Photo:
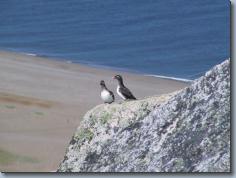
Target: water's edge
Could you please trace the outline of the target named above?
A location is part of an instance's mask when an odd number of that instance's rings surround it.
[[[157,75],[155,74],[144,73],[140,71],[125,69],[126,68],[110,67],[112,66],[99,65],[92,63],[79,61],[77,62],[73,62],[72,60],[59,58],[60,57],[55,57],[43,55],[32,53],[15,51],[13,50],[8,50],[0,49],[0,51],[2,51],[10,53],[20,54],[28,56],[38,57],[42,57],[48,59],[46,60],[51,60],[58,61],[71,64],[78,64],[90,67],[99,69],[112,70],[130,73],[135,74],[137,74],[145,76],[159,78],[164,79],[171,80],[188,83],[192,82],[194,80],[184,79],[186,78],[181,78],[170,76]]]
[[[71,60],[63,59],[59,58],[55,58],[48,56],[43,55],[39,55],[32,53],[24,53],[24,52],[20,54],[22,54],[30,56],[40,57],[44,57],[50,60],[54,60],[61,61],[71,64],[79,64],[84,65],[90,67],[101,69],[105,69],[112,70],[120,71],[129,73],[133,73],[142,75],[150,77],[160,78],[165,79],[177,81],[189,83],[193,81],[193,80],[182,78],[175,77],[171,76],[167,76],[151,74],[142,73],[141,71],[131,70],[123,68],[114,67],[102,65],[100,65],[92,63],[79,61],[78,62],[74,62]]]

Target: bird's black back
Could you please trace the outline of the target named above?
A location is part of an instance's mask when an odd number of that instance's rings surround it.
[[[135,96],[133,95],[129,89],[124,86],[122,87],[120,87],[120,91],[124,96],[126,99],[131,99],[136,100]]]

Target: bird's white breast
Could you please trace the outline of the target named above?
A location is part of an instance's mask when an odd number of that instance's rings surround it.
[[[117,93],[121,98],[125,100],[126,99],[122,94],[120,91],[120,86],[117,86]]]
[[[103,101],[108,103],[113,102],[113,98],[111,94],[106,90],[102,90],[101,95],[101,97]]]

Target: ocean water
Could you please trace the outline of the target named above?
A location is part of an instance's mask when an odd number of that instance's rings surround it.
[[[97,0],[6,0],[0,0],[0,49],[27,53],[33,55],[37,55],[61,58],[76,63],[108,67],[137,72],[145,74],[187,79],[194,79],[200,76],[211,67],[230,57],[230,2],[227,0],[105,0],[103,1]]]

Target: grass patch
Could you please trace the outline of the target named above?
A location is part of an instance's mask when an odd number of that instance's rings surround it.
[[[88,129],[81,129],[77,136],[77,137],[79,140],[83,140],[83,139],[91,141],[94,135],[93,132]]]
[[[23,162],[34,163],[39,162],[35,159],[30,157],[24,156],[20,156],[9,152],[4,150],[0,149],[0,165],[5,165],[10,164],[16,162]]]
[[[41,116],[45,115],[43,114],[45,113],[41,112],[36,111],[36,112],[33,113],[40,116]]]
[[[10,109],[14,109],[17,108],[13,105],[5,105],[6,108]]]
[[[90,117],[89,121],[92,127],[93,126],[94,126],[96,122],[96,118],[92,115],[88,116]]]
[[[107,123],[107,121],[113,116],[109,113],[105,112],[101,117],[100,122],[103,124]]]

